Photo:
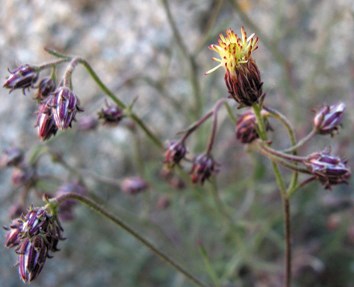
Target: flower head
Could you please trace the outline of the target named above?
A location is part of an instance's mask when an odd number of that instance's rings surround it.
[[[256,116],[252,110],[249,110],[241,114],[236,123],[236,137],[240,142],[244,144],[248,144],[252,142],[259,137],[257,130]],[[267,120],[265,123],[266,125],[266,130],[273,130]],[[263,109],[262,112],[263,116],[266,113]]]
[[[111,105],[106,102],[106,107],[101,110],[98,114],[99,119],[101,119],[103,120],[103,124],[108,124],[112,125],[117,124],[123,119],[124,115],[124,114],[123,110],[116,105]]]
[[[59,240],[63,240],[62,233],[63,230],[56,216],[52,215],[44,208],[35,208],[31,207],[26,214],[23,215],[19,218],[14,220],[12,224],[9,228],[4,228],[7,230],[6,237],[5,246],[9,248],[15,248],[16,253],[18,254],[19,270],[20,276],[24,283],[29,283],[37,278],[43,267],[47,258],[51,257],[49,253],[60,250],[57,247]]]
[[[331,155],[328,149],[321,152],[316,152],[308,156],[304,162],[305,165],[314,176],[324,185],[326,189],[330,189],[332,185],[347,183],[347,182],[351,175],[351,170],[347,165],[347,161],[343,161],[343,160],[336,156]]]
[[[168,147],[165,153],[165,158],[164,162],[168,167],[172,167],[179,163],[185,156],[187,152],[187,150],[183,142],[177,141],[173,141],[168,144]]]
[[[262,100],[264,96],[262,89],[262,85],[263,85],[258,67],[252,57],[252,52],[258,48],[258,38],[253,34],[248,37],[243,27],[241,29],[241,39],[229,28],[226,32],[226,36],[220,34],[219,38],[218,45],[210,45],[209,48],[219,54],[220,58],[212,58],[220,64],[208,71],[207,74],[214,71],[220,67],[224,67],[226,71],[224,79],[230,96],[241,105],[238,107],[251,106],[255,103]]]
[[[75,118],[76,113],[82,111],[79,105],[79,100],[72,90],[65,86],[61,86],[52,94],[53,98],[53,104],[52,111],[54,120],[56,125],[58,129],[66,129],[72,126],[72,122]]]
[[[203,184],[205,180],[209,179],[212,175],[218,171],[218,165],[214,160],[211,155],[205,154],[201,154],[194,159],[192,168],[190,174],[191,174],[191,178],[193,183],[198,183]]]
[[[147,190],[149,186],[147,182],[142,178],[138,176],[131,176],[133,177],[128,177],[123,180],[121,184],[121,188],[123,192],[128,194],[135,195],[139,193],[143,192]]]
[[[36,125],[38,128],[38,136],[44,141],[55,135],[57,133],[58,129],[54,120],[53,113],[52,114],[53,101],[54,97],[50,96],[49,97],[43,100],[39,105],[37,119]]]
[[[329,106],[327,105],[323,106],[316,114],[314,118],[314,125],[316,129],[319,134],[329,134],[333,135],[338,129],[342,121],[345,109],[345,105],[343,102],[337,103],[339,104]]]
[[[12,71],[9,70],[10,75],[6,80],[3,85],[3,87],[10,89],[10,93],[11,92],[15,89],[23,89],[23,93],[25,93],[25,89],[28,88],[28,89],[34,85],[37,80],[39,75],[39,71],[35,68],[26,64],[26,65],[19,66],[19,67]]]
[[[48,77],[44,77],[46,78],[41,79],[38,85],[38,90],[37,94],[35,98],[39,101],[43,100],[44,99],[50,95],[48,94],[50,94],[55,91],[56,87],[56,83],[55,82],[52,78]]]

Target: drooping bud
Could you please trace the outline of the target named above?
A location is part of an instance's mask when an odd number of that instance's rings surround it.
[[[62,86],[57,88],[57,90],[53,94],[53,106],[52,111],[54,120],[56,125],[58,129],[66,129],[71,127],[73,119],[75,121],[75,116],[77,112],[83,111],[79,106],[79,100],[76,96],[72,91],[72,90],[64,86]]]
[[[338,130],[339,127],[342,121],[345,109],[345,104],[342,102],[339,103],[331,106],[326,105],[321,108],[316,114],[314,118],[314,125],[316,129],[317,133],[322,134],[322,135],[329,134],[333,136]]]
[[[225,67],[225,82],[230,96],[240,104],[240,108],[244,106],[252,106],[254,103],[263,101],[264,95],[262,88],[263,85],[258,67],[252,57],[252,52],[258,48],[258,38],[253,34],[248,37],[243,27],[241,29],[241,35],[240,39],[230,28],[226,32],[226,36],[220,34],[218,42],[218,45],[214,44],[209,46],[210,49],[218,53],[221,59],[212,58],[220,64],[207,72],[207,74],[212,72],[221,67]]]
[[[194,159],[192,168],[190,173],[191,175],[192,182],[195,183],[203,184],[205,180],[209,179],[214,173],[218,172],[218,165],[214,160],[211,155],[205,154],[201,154]]]
[[[17,252],[18,252],[19,256],[18,260],[19,272],[20,277],[24,283],[29,283],[36,279],[40,273],[45,263],[48,256],[48,248],[45,242],[43,237],[37,236],[31,241],[30,239],[26,238],[22,241]]]
[[[57,133],[58,129],[54,120],[53,113],[52,115],[53,100],[53,96],[51,96],[47,98],[39,105],[38,112],[36,125],[38,128],[38,135],[40,139],[44,141],[55,135]]]
[[[165,157],[164,162],[168,167],[172,167],[179,164],[180,162],[185,156],[187,152],[187,150],[184,143],[179,141],[173,141],[168,144],[168,147],[165,153]]]
[[[102,119],[104,124],[114,125],[119,123],[123,118],[124,117],[124,113],[123,110],[116,105],[109,105],[106,101],[106,107],[101,110],[98,114],[99,119]]]
[[[31,207],[26,214],[23,215],[19,218],[14,220],[10,228],[5,228],[7,230],[5,245],[10,248],[14,248],[19,257],[18,258],[19,273],[21,278],[25,283],[29,283],[35,279],[41,271],[45,263],[47,257],[50,257],[49,252],[59,251],[57,247],[59,240],[63,240],[62,233],[63,230],[57,217],[51,214],[44,208],[35,208]]]
[[[54,80],[50,77],[46,77],[42,79],[41,79],[38,85],[38,91],[35,98],[36,100],[40,101],[44,99],[50,95],[48,94],[50,94],[55,91],[56,87],[56,84]]]
[[[22,89],[24,94],[25,94],[25,89],[33,87],[33,86],[37,80],[39,75],[39,71],[35,68],[26,64],[27,65],[24,65],[20,66],[13,71],[9,70],[10,76],[8,77],[3,85],[3,87],[10,89],[10,93],[11,92],[15,89]]]
[[[249,110],[241,114],[236,123],[236,137],[240,142],[244,144],[248,144],[252,142],[259,137],[257,130],[256,116],[252,110]],[[268,121],[265,120],[265,124],[266,128],[267,131],[272,129]],[[262,110],[262,115],[265,115],[266,112]]]
[[[321,152],[316,152],[309,155],[303,163],[316,178],[324,185],[326,189],[330,189],[332,185],[347,183],[351,175],[351,170],[347,165],[347,161],[343,161],[343,160],[336,156],[330,155],[330,150],[325,150]]]
[[[135,195],[142,192],[146,191],[149,185],[148,184],[144,179],[138,176],[132,176],[134,177],[129,177],[124,179],[121,184],[121,188],[123,192],[128,194]]]

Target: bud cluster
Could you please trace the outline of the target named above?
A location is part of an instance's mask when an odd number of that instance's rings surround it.
[[[58,247],[59,240],[63,240],[62,234],[63,230],[57,217],[51,214],[44,208],[35,208],[31,207],[26,214],[22,215],[20,218],[13,220],[13,222],[7,229],[5,246],[9,248],[13,248],[18,255],[19,275],[24,283],[29,283],[38,277],[46,261],[46,259],[51,257],[50,252],[55,252],[59,250]]]

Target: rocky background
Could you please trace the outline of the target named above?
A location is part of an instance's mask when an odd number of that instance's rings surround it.
[[[299,1],[241,0],[236,6],[230,1],[206,0],[168,0],[171,13],[184,45],[195,61],[194,74],[200,88],[201,99],[194,98],[190,64],[170,25],[163,2],[156,0],[126,1],[103,0],[45,1],[2,0],[0,12],[0,79],[5,80],[10,70],[21,64],[39,64],[54,58],[42,49],[48,47],[67,54],[79,55],[87,59],[97,73],[127,106],[136,99],[134,110],[164,143],[198,118],[198,113],[206,113],[217,99],[226,95],[222,72],[218,71],[208,76],[203,73],[214,66],[213,53],[206,46],[215,42],[219,33],[230,27],[237,33],[243,24],[249,33],[257,32],[260,42],[255,58],[261,71],[267,96],[266,103],[286,114],[296,127],[298,137],[304,136],[311,128],[314,109],[343,100],[347,106],[343,128],[335,138],[317,137],[303,153],[309,153],[331,145],[334,153],[346,157],[352,167],[354,160],[353,138],[354,128],[354,3],[350,0],[303,0]],[[232,123],[225,123],[219,134],[215,156],[223,168],[218,176],[223,199],[245,220],[264,220],[270,228],[256,245],[245,251],[248,257],[242,264],[233,257],[232,252],[217,236],[221,229],[219,221],[212,222],[204,208],[210,205],[209,199],[201,197],[200,193],[211,196],[208,190],[180,191],[163,182],[158,175],[164,155],[141,132],[136,133],[128,119],[118,127],[100,126],[95,132],[83,133],[76,126],[46,143],[40,142],[34,127],[36,120],[36,105],[30,94],[2,89],[0,111],[0,149],[16,146],[24,150],[28,158],[39,148],[45,147],[64,158],[73,169],[85,172],[88,189],[141,232],[181,262],[192,272],[206,281],[210,281],[202,257],[195,246],[198,240],[205,242],[217,274],[225,277],[222,286],[280,286],[279,267],[282,261],[278,243],[282,220],[273,214],[281,204],[271,178],[264,170],[265,164],[259,165],[234,138]],[[180,275],[176,274],[123,232],[83,207],[78,207],[75,221],[64,224],[66,241],[60,243],[61,251],[48,261],[42,273],[32,286],[192,286]],[[293,212],[297,286],[353,287],[353,271],[354,257],[347,251],[354,250],[353,182],[328,192],[315,183],[295,199]],[[83,68],[75,69],[73,85],[85,111],[77,116],[77,121],[88,115],[95,116],[105,104],[105,97]],[[16,201],[18,189],[11,184],[12,170],[2,169],[0,175],[0,225],[9,225],[8,208]],[[1,247],[0,272],[0,286],[21,286],[14,263],[15,255]],[[123,194],[119,184],[124,177],[141,174],[149,183],[149,192],[133,197]],[[74,172],[52,163],[52,153],[43,155],[39,169],[41,173],[59,178],[64,182],[76,180]],[[192,143],[195,151],[200,151],[208,135],[206,130]],[[280,145],[287,144],[282,127],[275,125],[279,132],[271,139]],[[267,263],[267,257],[271,262],[267,268],[261,264],[257,265],[257,252]],[[167,211],[155,206],[164,199],[171,203]],[[256,182],[252,187],[243,178],[253,177]],[[251,174],[254,167],[259,167],[257,176]],[[223,113],[221,122],[226,122],[227,114]]]

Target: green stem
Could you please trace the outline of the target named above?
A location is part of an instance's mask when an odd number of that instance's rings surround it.
[[[179,264],[170,258],[170,257],[159,250],[151,243],[132,228],[116,216],[109,212],[92,200],[86,197],[76,193],[68,193],[49,200],[49,204],[53,205],[58,204],[59,205],[67,200],[76,200],[82,203],[91,208],[104,217],[108,219],[120,227],[144,245],[151,251],[163,260],[169,264],[182,274],[197,286],[203,287],[207,286],[197,278],[191,274]]]
[[[127,108],[125,104],[116,97],[111,91],[101,80],[96,73],[85,59],[80,58],[80,62],[87,70],[90,75],[94,80],[101,90],[115,103],[122,109],[126,109]],[[135,113],[132,112],[128,113],[128,114],[146,134],[154,143],[157,147],[162,148],[163,148],[163,144]]]
[[[312,138],[317,132],[315,128],[313,128],[310,132],[309,134],[308,134],[303,138],[296,144],[292,144],[292,146],[284,150],[282,151],[286,153],[288,152],[291,152],[296,150],[302,146]]]
[[[291,254],[291,231],[290,210],[290,206],[289,199],[284,181],[277,164],[275,161],[271,160],[276,182],[280,191],[281,196],[282,200],[283,212],[284,221],[285,241],[285,287],[290,287],[291,283],[291,267],[292,263]],[[267,140],[267,136],[263,116],[262,118],[261,112],[262,108],[261,104],[256,103],[252,106],[256,117],[256,121],[258,126],[259,131],[259,135],[261,139],[264,143],[263,147],[269,149],[271,148],[266,144]]]

